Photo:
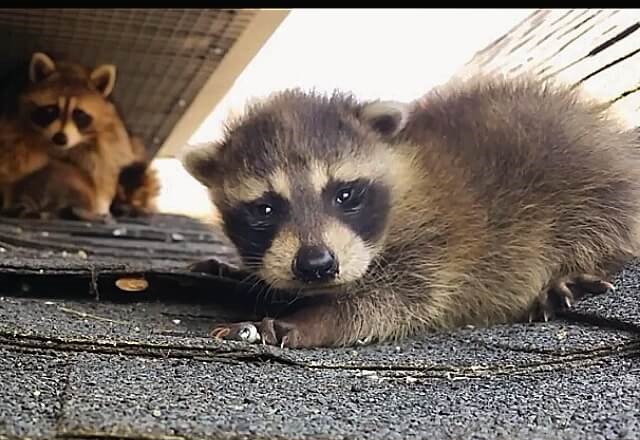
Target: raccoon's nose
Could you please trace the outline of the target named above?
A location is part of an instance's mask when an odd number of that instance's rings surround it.
[[[296,278],[304,282],[321,281],[327,281],[334,278],[338,272],[338,263],[332,252],[324,246],[303,246],[298,252],[292,263],[292,270]]]
[[[56,145],[62,146],[66,145],[68,141],[68,139],[65,133],[61,132],[58,132],[53,135],[52,140]]]

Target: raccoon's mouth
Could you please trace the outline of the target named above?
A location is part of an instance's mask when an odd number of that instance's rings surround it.
[[[54,144],[52,144],[51,148],[50,148],[53,154],[57,154],[64,153],[71,149],[75,147],[75,145],[66,145],[62,146]]]
[[[263,268],[256,274],[260,279],[271,287],[275,289],[295,292],[307,296],[318,294],[326,294],[339,293],[349,282],[338,277],[328,280],[312,282],[299,280],[293,277],[278,276],[270,271]]]
[[[311,284],[302,282],[295,280],[284,280],[272,281],[270,282],[265,280],[270,286],[276,289],[304,296],[311,296],[327,294],[341,294],[345,284],[338,281]]]

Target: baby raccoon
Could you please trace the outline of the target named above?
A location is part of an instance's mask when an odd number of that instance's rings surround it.
[[[569,307],[575,296],[614,289],[607,278],[638,251],[638,221],[640,217],[640,146],[636,134],[622,130],[607,114],[606,107],[581,96],[575,89],[523,77],[515,79],[477,77],[467,81],[452,81],[408,105],[394,102],[359,102],[350,95],[337,92],[329,96],[290,89],[249,107],[245,115],[230,123],[223,141],[187,153],[183,160],[188,170],[211,190],[212,200],[221,212],[226,232],[238,248],[246,268],[274,288],[291,290],[296,299],[314,299],[291,313],[254,322],[222,324],[213,331],[217,337],[246,340],[257,327],[259,340],[291,347],[351,345],[359,341],[396,340],[411,335],[470,324],[480,326],[512,322],[532,316],[548,318],[557,307]]]

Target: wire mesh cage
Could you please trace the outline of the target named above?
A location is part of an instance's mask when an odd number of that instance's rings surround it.
[[[70,9],[0,9],[0,51],[3,55],[3,61],[0,65],[0,76],[4,76],[18,65],[24,65],[34,51],[42,51],[53,57],[92,66],[104,63],[117,64],[118,72],[113,98],[132,132],[141,137],[152,155],[157,152],[189,105],[255,15],[256,10],[216,9]]]

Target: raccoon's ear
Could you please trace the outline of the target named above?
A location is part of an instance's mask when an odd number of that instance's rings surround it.
[[[221,142],[201,144],[186,147],[180,155],[180,160],[187,171],[202,184],[208,187],[212,186],[214,182],[214,178],[218,173],[218,154],[222,146]]]
[[[115,84],[116,76],[116,66],[111,64],[105,64],[97,67],[91,72],[90,77],[91,80],[97,89],[104,97],[108,97],[112,92],[114,88]]]
[[[29,70],[29,78],[33,83],[37,83],[45,79],[52,74],[56,70],[56,66],[53,60],[47,55],[41,52],[35,52],[32,56],[30,63]]]
[[[395,101],[376,101],[364,105],[360,112],[360,117],[362,121],[379,134],[384,137],[391,137],[395,135],[405,127],[409,118],[410,108],[408,104]]]

